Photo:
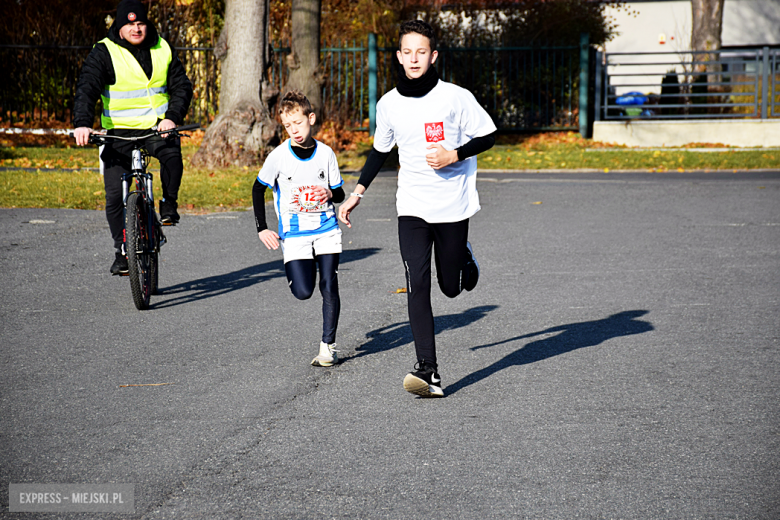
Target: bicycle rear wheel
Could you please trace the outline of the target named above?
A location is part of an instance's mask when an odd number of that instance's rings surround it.
[[[128,197],[126,207],[126,244],[131,290],[135,306],[140,310],[148,309],[149,301],[152,291],[152,262],[151,257],[157,255],[150,249],[148,216],[145,204],[139,193],[133,193]]]

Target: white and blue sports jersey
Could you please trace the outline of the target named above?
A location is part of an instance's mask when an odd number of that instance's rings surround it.
[[[318,186],[335,189],[343,185],[336,157],[332,149],[324,143],[315,140],[315,152],[307,159],[300,159],[292,150],[291,140],[288,139],[269,154],[257,177],[258,181],[272,190],[274,199],[274,208],[279,221],[278,234],[282,240],[291,237],[309,236],[324,233],[338,228],[334,205],[330,201],[320,204],[310,199],[313,187]]]

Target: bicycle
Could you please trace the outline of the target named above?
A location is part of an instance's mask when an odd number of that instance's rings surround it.
[[[144,141],[150,137],[163,135],[167,137],[188,136],[179,132],[200,128],[199,123],[181,126],[165,131],[155,130],[146,135],[134,137],[125,137],[96,133],[90,134],[89,143],[101,146],[112,140],[133,141],[133,149],[131,155],[131,171],[124,173],[122,179],[125,229],[123,246],[128,259],[128,275],[130,279],[132,297],[136,308],[140,310],[148,309],[151,295],[158,293],[160,247],[168,241],[162,231],[162,225],[155,210],[152,186],[152,174],[147,172],[148,160],[150,156],[144,146]],[[134,188],[131,184],[134,178]]]

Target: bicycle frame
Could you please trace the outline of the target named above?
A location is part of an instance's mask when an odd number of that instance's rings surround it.
[[[148,156],[144,153],[140,146],[136,144],[137,147],[132,150],[131,171],[123,174],[123,201],[126,203],[127,198],[130,193],[128,189],[129,185],[129,178],[136,178],[136,191],[145,193],[145,198],[153,203],[152,182],[152,175],[146,172],[147,160]]]
[[[145,140],[151,137],[169,134],[176,136],[187,136],[179,133],[183,130],[193,130],[201,126],[197,124],[177,127],[168,131],[151,130],[148,135],[130,137],[91,133],[88,143],[100,145],[106,144],[109,140],[132,141],[131,164],[130,171],[122,173],[122,192],[124,229],[122,246],[128,261],[128,272],[134,303],[139,310],[148,309],[151,294],[157,294],[160,246],[168,241],[162,231],[162,223],[158,220],[154,202],[153,187],[153,175],[147,171],[149,155],[145,147]]]
[[[154,203],[153,186],[153,175],[147,172],[148,156],[144,151],[142,141],[135,141],[131,158],[131,171],[123,174],[122,182],[123,196],[123,220],[126,221],[127,199],[133,193],[139,193],[146,207],[146,214],[149,230],[147,241],[149,250],[159,252],[160,247],[166,240],[160,229],[161,225],[157,219]],[[125,248],[127,247],[127,233],[126,228],[123,236]],[[136,187],[131,192],[130,185],[134,178]]]

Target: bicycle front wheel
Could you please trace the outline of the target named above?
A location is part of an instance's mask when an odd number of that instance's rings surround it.
[[[159,294],[158,288],[159,272],[159,253],[153,252],[150,257],[151,281],[151,294],[155,295]]]
[[[126,247],[127,251],[130,283],[134,303],[138,310],[148,309],[150,296],[153,290],[152,256],[156,254],[150,247],[149,233],[150,227],[145,203],[139,193],[133,193],[127,198],[126,211]]]

